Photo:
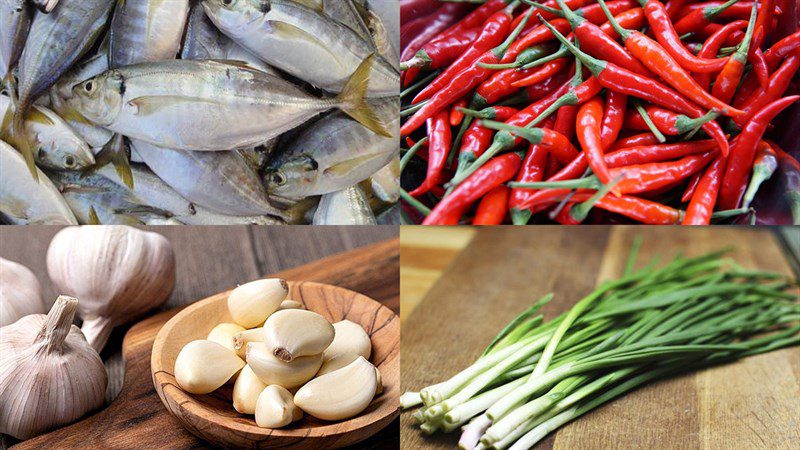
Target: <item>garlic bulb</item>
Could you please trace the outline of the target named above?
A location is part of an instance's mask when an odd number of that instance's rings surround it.
[[[291,361],[296,357],[313,355],[321,353],[329,346],[334,339],[334,327],[322,316],[312,311],[296,309],[289,309],[276,312],[269,317],[264,325],[264,342],[277,358],[285,362]]]
[[[362,356],[366,359],[369,359],[371,352],[371,343],[370,338],[365,331],[360,325],[348,320],[344,320],[333,324],[335,336],[329,347],[324,350],[324,358],[326,360],[345,353],[354,353]]]
[[[181,388],[192,394],[207,394],[221,387],[244,367],[245,363],[231,350],[216,342],[205,340],[195,340],[185,345],[181,350],[176,358],[174,371],[176,380]]]
[[[264,279],[247,283],[239,286],[230,293],[227,302],[228,308],[234,321],[245,328],[252,328],[260,325],[273,313],[278,310],[281,303],[286,297],[288,293],[288,285],[284,279]]]
[[[239,357],[246,360],[246,351],[247,343],[252,342],[263,342],[264,336],[263,328],[262,327],[242,331],[233,336],[234,349]]]
[[[238,324],[228,323],[221,323],[214,327],[209,333],[206,339],[211,341],[216,342],[233,351],[235,351],[234,344],[234,336],[241,332],[246,330]]]
[[[51,241],[47,254],[47,268],[51,279],[58,290],[81,299],[79,304],[78,313],[83,320],[81,329],[89,343],[99,352],[104,346],[113,327],[123,324],[164,303],[173,289],[175,278],[175,263],[171,244],[161,235],[126,226],[83,226],[62,229]]]
[[[326,374],[345,367],[360,357],[361,356],[354,353],[343,353],[325,361],[317,373],[316,378]],[[381,394],[383,391],[382,378],[380,372],[376,366],[375,368],[377,380],[376,383],[376,395]]]
[[[15,262],[0,258],[0,296],[0,327],[14,323],[20,318],[26,315],[47,312],[41,297],[41,288],[35,275],[26,267]]]
[[[255,414],[257,401],[260,393],[268,386],[258,378],[249,365],[245,365],[237,378],[233,388],[233,406],[236,411],[243,414]]]
[[[266,428],[279,428],[287,425],[302,418],[303,414],[302,410],[294,404],[292,395],[286,388],[276,385],[269,385],[258,396],[255,413],[255,419],[258,426]]]
[[[303,309],[303,307],[301,303],[297,301],[288,299],[281,302],[281,303],[278,309],[280,310],[291,309]]]
[[[326,374],[312,380],[299,389],[295,395],[294,400],[295,404],[307,413],[317,418],[325,420],[343,420],[354,416],[365,410],[375,396],[377,385],[377,379],[375,367],[361,356],[345,367]]]
[[[298,357],[289,362],[284,362],[276,357],[264,343],[252,343],[247,343],[246,358],[247,362],[259,378],[267,385],[276,384],[291,389],[302,385],[313,377],[319,369],[322,363],[322,354]]]
[[[49,313],[28,315],[0,330],[0,433],[9,434],[19,439],[28,439],[51,429],[71,423],[91,411],[102,406],[107,383],[106,370],[97,352],[89,345],[80,331],[72,322],[78,303],[77,299],[65,296],[59,296]]]

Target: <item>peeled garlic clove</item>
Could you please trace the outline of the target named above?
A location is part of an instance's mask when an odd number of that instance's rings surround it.
[[[129,226],[110,225],[106,226],[71,227],[63,229],[57,233],[51,242],[47,252],[47,269],[51,279],[58,291],[79,298],[78,313],[83,320],[81,329],[89,343],[99,352],[104,347],[113,327],[126,323],[163,304],[169,296],[173,288],[175,279],[175,262],[172,247],[168,240],[160,234],[143,231]]]
[[[24,316],[31,314],[42,314],[47,311],[41,296],[41,287],[35,275],[26,267],[15,262],[0,258],[0,296],[0,327],[12,324]]]
[[[7,434],[19,439],[27,439],[55,428],[69,424],[89,412],[103,405],[107,381],[106,370],[97,352],[89,345],[78,327],[71,325],[78,305],[78,299],[59,295],[49,314],[30,314],[13,323],[0,329],[0,433]]]
[[[326,374],[345,367],[357,359],[358,359],[360,355],[353,353],[344,353],[334,357],[330,359],[325,360],[316,375],[316,378]]]
[[[322,363],[322,354],[298,357],[289,362],[283,362],[272,353],[264,343],[252,343],[247,343],[246,359],[256,375],[267,385],[275,384],[290,389],[301,386],[313,377],[319,369]]]
[[[283,301],[279,307],[279,310],[294,309],[303,309],[303,307],[301,303],[297,301],[288,299]]]
[[[321,376],[310,381],[297,391],[294,398],[295,404],[307,413],[317,418],[325,420],[342,420],[355,416],[367,408],[375,395],[377,386],[377,379],[375,367],[362,357],[360,357],[345,367]]]
[[[294,404],[292,395],[286,388],[276,385],[269,385],[259,395],[256,403],[255,418],[256,422],[259,427],[270,428],[280,428],[302,418],[303,412]]]
[[[236,411],[243,414],[255,414],[257,401],[260,393],[268,386],[258,378],[249,365],[245,365],[236,380],[233,390],[233,405]]]
[[[322,353],[331,343],[334,339],[334,327],[322,316],[312,311],[296,309],[289,309],[276,312],[269,317],[264,325],[264,342],[277,358],[285,362],[291,361],[297,357],[313,355]]]
[[[263,342],[264,336],[264,330],[261,327],[242,331],[233,336],[234,349],[239,357],[246,360],[246,347],[248,342]]]
[[[245,363],[231,350],[216,342],[208,340],[195,340],[185,345],[177,356],[175,363],[175,378],[181,388],[192,394],[207,394],[222,386],[244,367]]]
[[[369,359],[371,352],[371,342],[369,337],[365,331],[360,325],[348,320],[344,320],[333,324],[335,335],[332,344],[324,350],[324,359],[330,359],[336,356],[347,353],[354,353],[364,357],[365,359]]]
[[[213,328],[209,333],[206,339],[218,343],[231,350],[235,351],[234,344],[234,336],[239,333],[246,330],[238,324],[228,323],[221,323]]]
[[[240,285],[231,292],[228,298],[227,305],[234,322],[246,328],[252,328],[260,325],[273,313],[278,310],[281,303],[286,297],[288,293],[288,283],[282,279],[263,279]]]

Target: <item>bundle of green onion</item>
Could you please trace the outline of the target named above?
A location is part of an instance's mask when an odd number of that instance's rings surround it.
[[[458,446],[465,449],[527,449],[564,424],[649,381],[684,371],[706,367],[800,343],[800,307],[797,296],[789,291],[798,285],[796,281],[775,273],[747,270],[724,258],[724,251],[693,258],[677,257],[665,267],[655,268],[655,261],[639,271],[632,271],[636,254],[635,245],[624,275],[616,280],[605,282],[561,316],[547,322],[537,312],[553,295],[546,296],[506,326],[474,363],[448,380],[401,396],[401,408],[420,407],[412,414],[424,433],[464,429]]]

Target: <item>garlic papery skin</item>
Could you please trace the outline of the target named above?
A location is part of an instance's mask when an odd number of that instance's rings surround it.
[[[41,297],[41,287],[35,275],[26,267],[15,262],[0,258],[0,327],[12,324],[22,317],[31,314],[44,314],[47,310]]]
[[[273,313],[278,310],[281,303],[288,294],[288,283],[282,279],[264,279],[247,283],[239,286],[230,293],[227,302],[228,309],[234,321],[245,328],[252,328],[261,325]]]
[[[274,385],[269,385],[259,395],[256,403],[255,418],[257,425],[264,428],[281,428],[303,417],[303,411],[295,405],[292,394],[282,386]]]
[[[129,322],[146,312],[162,305],[168,298],[174,286],[175,278],[175,261],[171,243],[161,235],[126,226],[83,226],[65,228],[55,235],[49,246],[47,254],[47,267],[50,278],[58,290],[66,294],[79,298],[78,314],[83,319],[82,330],[88,342],[99,352],[104,346],[113,327]]]
[[[264,342],[277,358],[287,363],[297,357],[313,355],[322,353],[333,341],[335,332],[334,327],[321,315],[312,311],[297,309],[290,309],[275,312],[267,319],[264,325]]]
[[[235,352],[234,343],[234,336],[241,332],[246,331],[244,328],[237,324],[231,323],[221,323],[213,328],[209,333],[206,339],[218,343]]]
[[[258,377],[267,385],[275,384],[290,389],[301,386],[314,377],[322,364],[322,354],[298,357],[289,362],[285,362],[275,357],[264,343],[252,343],[247,343],[246,358],[247,362]]]
[[[287,299],[282,302],[281,303],[278,309],[280,310],[293,309],[304,309],[302,304],[298,301],[292,300]]]
[[[231,350],[216,342],[208,340],[195,340],[185,345],[181,350],[176,358],[174,371],[177,383],[184,390],[193,394],[207,394],[221,387],[245,366],[245,362]]]
[[[362,356],[366,359],[369,359],[371,352],[371,342],[369,337],[365,331],[360,325],[348,320],[344,320],[333,324],[335,335],[334,340],[324,352],[324,359],[330,359],[339,355],[347,353],[354,353]]]
[[[365,410],[375,396],[377,385],[377,378],[375,367],[360,355],[356,360],[344,367],[311,380],[297,391],[294,398],[294,403],[305,412],[317,418],[324,420],[341,420],[350,418]]]
[[[258,378],[249,365],[245,365],[237,378],[233,388],[233,406],[236,411],[243,414],[255,414],[256,410],[256,403],[260,394],[267,386]]]
[[[246,347],[249,342],[263,342],[264,336],[264,330],[260,327],[239,332],[233,337],[234,349],[239,357],[246,360]]]
[[[60,295],[49,313],[28,315],[10,325],[0,328],[0,433],[7,434],[19,439],[27,439],[57,427],[68,424],[103,405],[107,381],[106,370],[97,352],[89,345],[78,327],[71,324],[78,305],[78,299]]]

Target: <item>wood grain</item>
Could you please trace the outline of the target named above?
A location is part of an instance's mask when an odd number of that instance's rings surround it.
[[[154,227],[155,231],[165,235],[173,244],[178,259],[176,287],[164,309],[185,305],[232,287],[239,283],[279,272],[287,278],[317,281],[345,287],[376,299],[395,312],[399,313],[399,247],[396,239],[350,252],[326,256],[397,236],[397,227],[227,227]],[[36,442],[56,448],[204,448],[205,444],[187,432],[167,413],[154,391],[149,373],[149,351],[158,329],[177,311],[165,311],[134,325],[143,332],[126,341],[127,366],[123,358],[122,343],[129,326],[116,329],[102,355],[109,372],[108,400],[120,396],[104,411],[73,426],[25,443],[21,448],[36,448]],[[40,280],[45,298],[54,299],[56,294],[49,282],[45,267],[45,253],[51,237],[58,231],[58,227],[6,227],[0,227],[0,256],[19,262],[32,269]],[[367,448],[398,447],[398,426],[396,421],[375,437],[359,445]],[[310,265],[289,268],[313,261]],[[120,392],[124,378],[126,387]]]
[[[565,310],[603,279],[617,276],[622,270],[632,241],[637,234],[644,237],[640,262],[658,255],[665,260],[678,251],[693,255],[726,246],[735,247],[734,259],[745,266],[791,273],[778,241],[769,231],[717,227],[692,229],[643,227],[537,227],[535,231],[506,228],[483,229],[456,259],[403,326],[402,355],[402,390],[420,388],[448,377],[473,361],[500,328],[535,299],[551,291],[557,296],[543,311],[548,319]],[[538,449],[652,449],[701,448],[706,449],[795,448],[800,439],[800,351],[795,347],[701,372],[693,373],[648,385],[605,406],[560,429],[538,445]],[[453,448],[457,435],[422,436],[407,413],[401,415],[401,448]],[[788,232],[800,233],[799,227]]]
[[[253,416],[236,413],[231,404],[232,389],[228,385],[208,395],[190,395],[177,386],[174,374],[174,365],[178,354],[186,343],[197,339],[204,339],[210,330],[219,323],[232,321],[227,308],[228,292],[221,293],[190,305],[171,319],[158,333],[152,350],[151,369],[156,391],[172,414],[180,420],[191,432],[207,441],[226,448],[271,448],[316,449],[337,448],[362,441],[382,429],[399,414],[397,407],[400,393],[400,319],[389,309],[365,295],[333,285],[302,281],[288,280],[291,298],[302,303],[305,309],[319,313],[331,322],[349,320],[362,326],[370,336],[372,347],[371,360],[381,372],[385,392],[375,398],[367,409],[351,419],[334,422],[318,420],[308,415],[284,428],[272,430],[258,427]]]

